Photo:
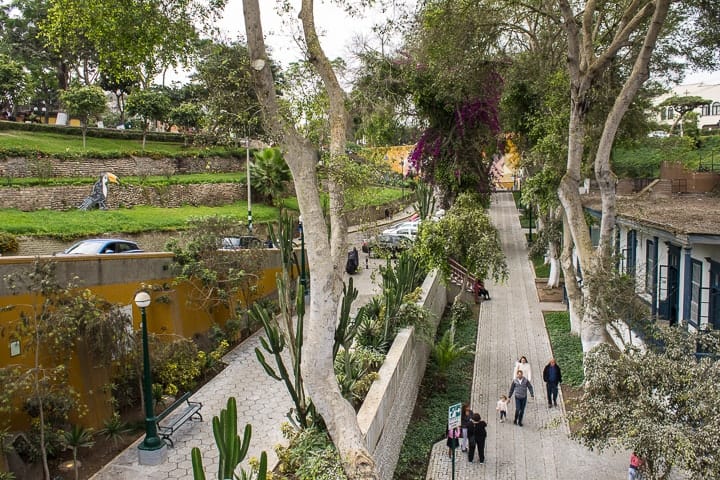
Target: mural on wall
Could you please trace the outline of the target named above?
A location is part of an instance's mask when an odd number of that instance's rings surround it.
[[[85,199],[78,209],[83,210],[89,210],[97,207],[102,210],[107,210],[106,202],[108,191],[108,183],[110,182],[120,184],[119,178],[115,175],[109,172],[104,172],[93,186],[91,194],[85,198]]]

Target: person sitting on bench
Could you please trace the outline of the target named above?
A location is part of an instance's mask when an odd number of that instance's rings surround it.
[[[483,280],[478,279],[475,281],[474,288],[475,300],[478,301],[481,296],[486,300],[490,300],[489,292],[484,286]]]

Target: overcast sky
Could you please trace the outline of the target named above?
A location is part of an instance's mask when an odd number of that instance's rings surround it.
[[[365,11],[363,17],[350,17],[341,9],[325,1],[318,1],[315,6],[316,26],[321,36],[321,43],[330,60],[339,57],[348,58],[353,39],[358,36],[372,37],[371,27],[380,23],[395,12],[383,13],[376,9]],[[271,56],[285,66],[289,63],[302,58],[301,52],[293,40],[292,28],[287,25],[288,21],[295,23],[295,29],[300,28],[296,13],[281,17],[275,10],[276,0],[260,0],[263,29],[267,44],[271,49]],[[240,36],[244,37],[244,24],[242,10],[242,0],[229,0],[226,7],[224,17],[219,26],[224,35],[230,39],[236,39]],[[685,84],[702,82],[712,84],[720,84],[720,71],[714,72],[700,72],[688,74],[683,82]],[[412,0],[403,3],[414,5],[416,1]],[[299,6],[299,1],[290,2]]]

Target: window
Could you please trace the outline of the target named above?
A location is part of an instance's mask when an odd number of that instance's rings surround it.
[[[700,321],[701,309],[702,275],[702,263],[696,260],[692,260],[691,271],[691,295],[689,323],[698,328]]]
[[[667,107],[667,119],[673,119],[675,111],[674,111],[673,107]]]
[[[715,116],[716,115],[720,115],[720,102],[713,102],[712,106],[711,107],[711,115]]]
[[[647,240],[646,245],[646,257],[645,261],[646,265],[645,280],[645,292],[652,295],[655,293],[656,272],[657,244],[652,240]]]
[[[627,240],[626,251],[626,273],[633,276],[635,275],[636,253],[636,245],[637,241],[636,236],[636,230],[628,230],[626,240]]]
[[[705,104],[700,107],[701,112],[700,115],[703,116],[710,116],[711,108],[709,104]]]

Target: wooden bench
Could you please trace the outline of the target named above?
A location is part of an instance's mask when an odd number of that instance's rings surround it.
[[[189,392],[184,394],[180,397],[162,412],[156,416],[156,423],[160,436],[169,443],[171,447],[175,447],[171,437],[177,430],[181,426],[188,420],[196,416],[200,421],[204,420],[199,412],[202,407],[202,403],[198,402],[192,402],[188,399],[192,394]],[[177,415],[171,417],[168,422],[159,423],[165,420],[168,415],[177,409],[177,408],[186,401],[186,407]]]

